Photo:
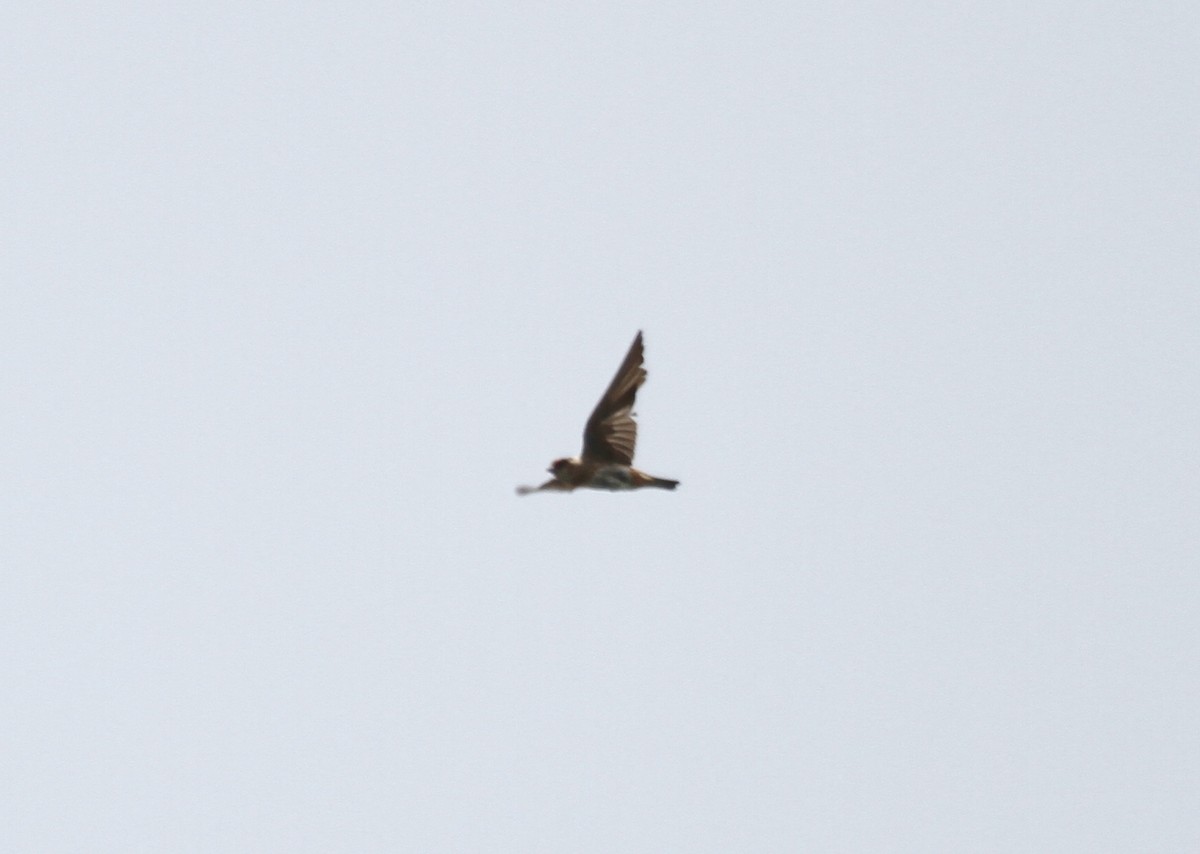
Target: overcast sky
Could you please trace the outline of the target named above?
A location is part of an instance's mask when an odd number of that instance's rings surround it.
[[[1200,14],[1195,2],[887,3],[393,3],[8,4],[0,17],[4,157],[0,170],[0,850],[15,852],[1189,852],[1200,850]],[[514,496],[556,457],[578,453],[583,423],[639,328],[647,341],[637,464],[683,483],[676,492]]]

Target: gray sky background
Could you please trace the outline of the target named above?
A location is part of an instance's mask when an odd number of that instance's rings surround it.
[[[1194,2],[985,4],[781,3],[389,4],[8,4],[0,15],[4,134],[0,319],[0,848],[6,851],[989,852],[1200,851],[1200,408],[1200,8]],[[647,333],[638,463],[683,483],[678,492],[515,497],[554,457],[577,453],[582,424],[639,327]]]

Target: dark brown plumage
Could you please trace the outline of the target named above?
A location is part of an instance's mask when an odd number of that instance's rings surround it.
[[[637,392],[646,379],[647,373],[643,366],[643,339],[640,330],[621,365],[587,421],[583,436],[582,460],[604,463],[632,464],[637,436],[637,425],[632,412]]]

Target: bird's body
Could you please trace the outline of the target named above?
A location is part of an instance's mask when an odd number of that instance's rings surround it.
[[[517,491],[522,495],[540,491],[571,491],[577,488],[588,488],[615,491],[652,487],[674,490],[678,481],[651,476],[634,468],[632,464],[637,434],[637,427],[632,411],[637,391],[646,379],[643,358],[642,333],[639,331],[619,369],[585,425],[583,447],[580,457],[556,459],[548,470],[554,477],[539,487],[519,487]]]

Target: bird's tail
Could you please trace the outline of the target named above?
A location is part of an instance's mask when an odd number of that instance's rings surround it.
[[[679,481],[675,480],[660,478],[656,477],[652,477],[646,485],[669,490],[673,490],[679,485]]]

